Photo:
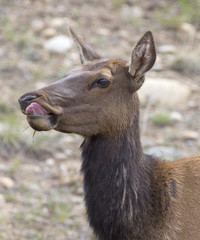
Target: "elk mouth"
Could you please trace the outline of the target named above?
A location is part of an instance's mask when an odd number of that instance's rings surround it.
[[[50,111],[47,110],[47,108],[45,108],[39,104],[35,102],[33,102],[28,105],[24,111],[22,108],[22,112],[26,115],[27,115],[27,120],[30,125],[34,130],[41,131],[48,131],[56,127],[56,126],[58,122],[58,115],[55,114]]]

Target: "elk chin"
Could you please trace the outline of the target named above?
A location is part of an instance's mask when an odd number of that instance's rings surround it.
[[[58,117],[55,115],[27,115],[27,120],[29,124],[34,130],[41,131],[48,131],[55,128],[57,124],[58,120]]]

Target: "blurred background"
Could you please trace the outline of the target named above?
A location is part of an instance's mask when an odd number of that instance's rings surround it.
[[[147,74],[146,81],[139,93],[141,101],[141,120],[142,142],[145,152],[172,161],[178,158],[196,155],[200,155],[200,38],[200,0],[154,0],[150,1],[134,0],[84,0],[0,0],[0,170],[0,240],[72,240],[93,239],[92,233],[89,228],[83,202],[82,177],[79,172],[81,163],[79,146],[82,140],[80,136],[63,134],[52,131],[33,134],[33,130],[28,126],[25,116],[21,114],[17,100],[24,92],[39,88],[60,78],[74,67],[80,66],[79,56],[73,43],[68,33],[68,26],[70,26],[101,54],[108,57],[115,57],[129,60],[131,51],[134,45],[146,31],[152,30],[157,48],[157,61],[151,72]]]

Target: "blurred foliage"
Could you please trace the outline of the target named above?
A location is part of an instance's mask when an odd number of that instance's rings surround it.
[[[191,1],[183,0],[178,0],[178,1],[180,5],[181,11],[181,15],[182,15],[186,18],[185,20],[191,23],[195,23],[199,20],[200,16],[199,14],[200,8],[200,0],[189,0]]]
[[[9,114],[3,114],[1,118],[0,127],[0,141],[7,143],[14,144],[20,140],[20,136],[19,133],[21,129],[21,124],[19,119],[17,115],[16,114],[12,114],[8,115]]]
[[[161,113],[157,113],[159,114],[156,114],[150,117],[150,119],[152,122],[154,124],[160,127],[165,126],[170,124],[171,122],[170,118],[168,114]]]
[[[173,62],[169,66],[172,70],[177,71],[187,76],[192,76],[199,75],[200,73],[200,66],[199,61],[200,63],[200,57],[195,55],[179,55],[177,56],[176,56]]]
[[[193,0],[189,1],[185,0],[176,0],[178,1],[174,3],[173,7],[165,7],[155,14],[155,19],[159,21],[160,22],[162,26],[173,29],[176,29],[180,27],[181,23],[186,22],[192,23],[193,24],[197,24],[199,21],[200,17],[199,13],[200,9],[200,0]]]
[[[124,1],[122,0],[111,0],[112,4],[113,7],[116,8],[120,8],[123,4]]]

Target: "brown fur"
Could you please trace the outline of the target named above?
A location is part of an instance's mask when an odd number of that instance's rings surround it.
[[[140,142],[139,119],[139,103],[136,91],[141,87],[144,81],[144,74],[153,66],[156,56],[152,34],[147,32],[132,51],[130,64],[125,61],[113,59],[102,59],[99,54],[81,40],[74,32],[70,30],[79,50],[81,61],[84,65],[82,69],[70,72],[62,79],[42,89],[24,94],[19,100],[22,112],[26,114],[26,108],[33,102],[40,104],[48,111],[50,115],[28,115],[27,118],[30,125],[35,129],[41,131],[53,129],[66,133],[74,133],[82,135],[84,139],[82,150],[85,199],[89,222],[99,240],[200,240],[200,156],[192,158],[179,160],[174,162],[160,161],[144,154]]]

